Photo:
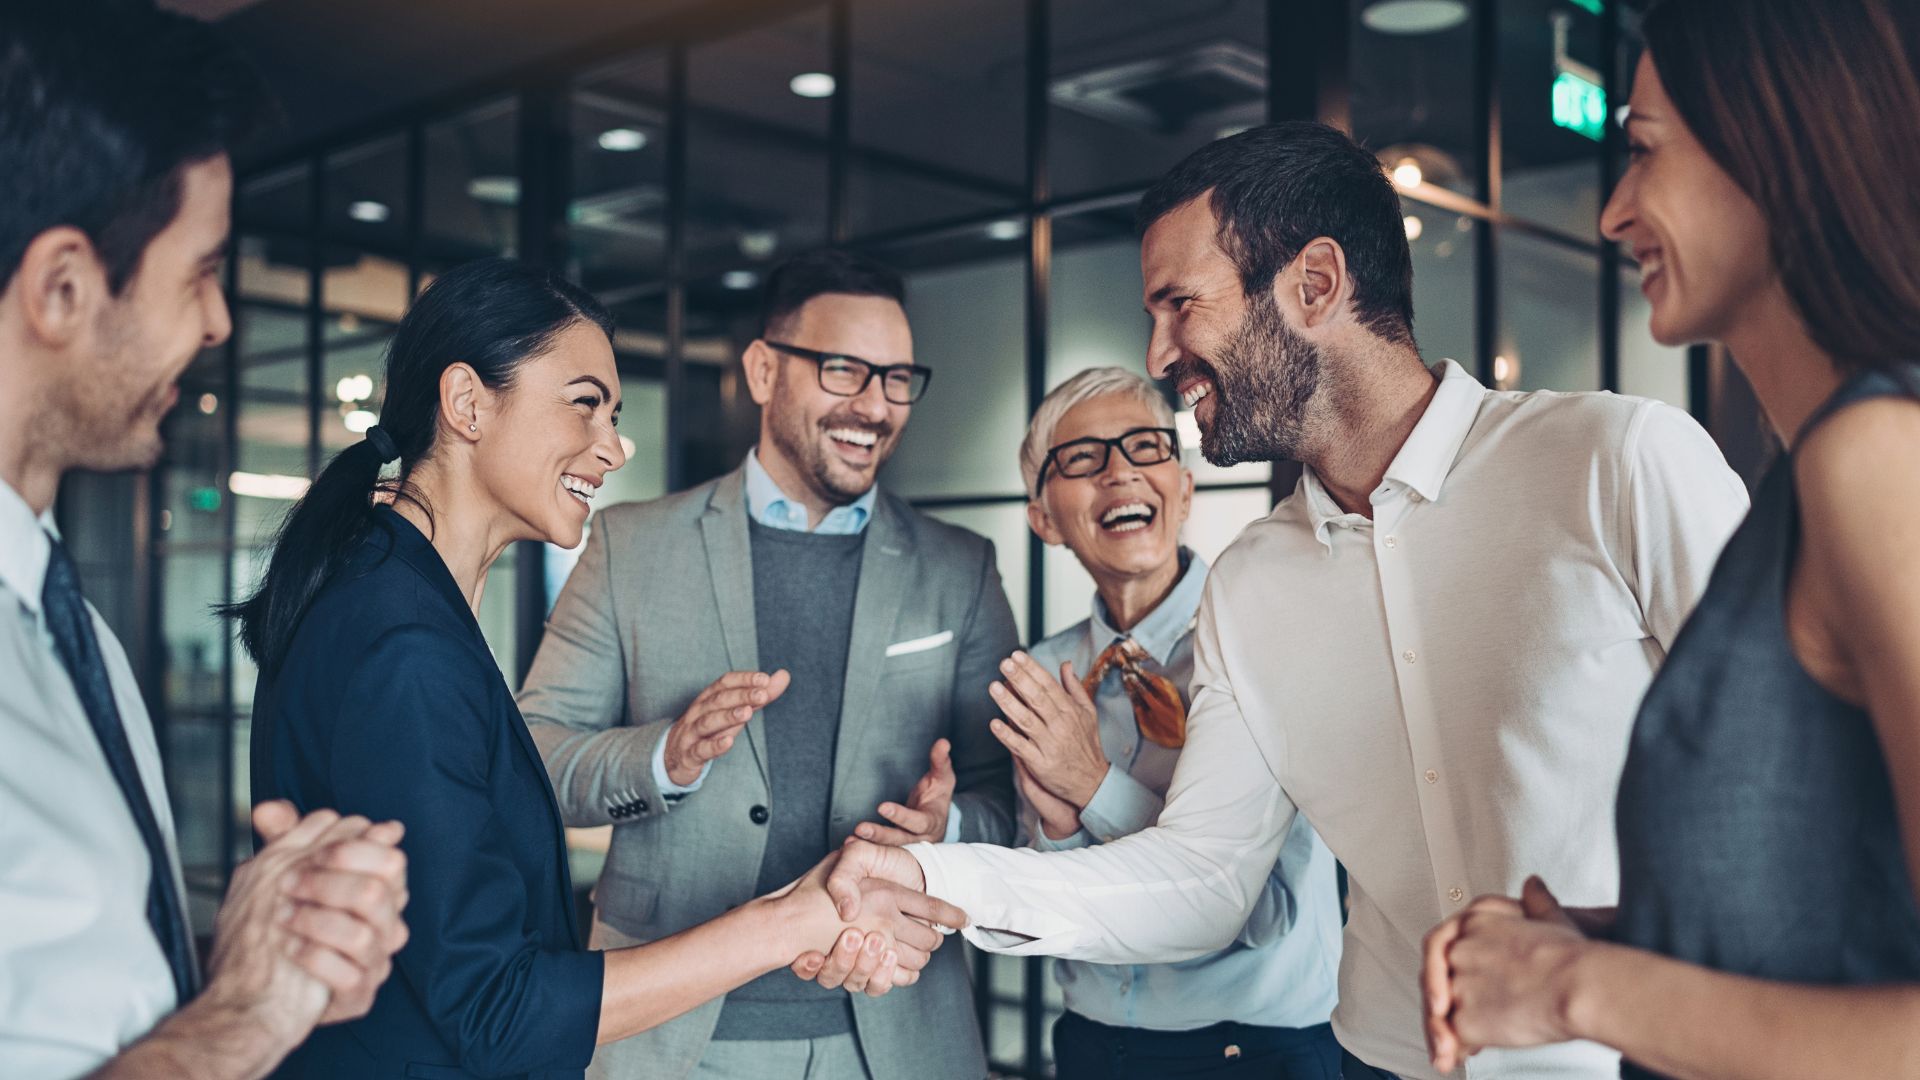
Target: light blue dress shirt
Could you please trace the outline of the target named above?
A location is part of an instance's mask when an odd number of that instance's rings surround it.
[[[1303,817],[1297,818],[1256,906],[1234,943],[1219,952],[1170,965],[1111,965],[1056,959],[1055,970],[1068,1010],[1106,1025],[1169,1031],[1191,1030],[1226,1021],[1297,1029],[1327,1022],[1335,1003],[1341,944],[1341,925],[1333,856]],[[1022,822],[1032,847],[1046,852],[1084,847],[1114,840],[1156,823],[1180,752],[1143,739],[1117,669],[1110,669],[1094,692],[1101,742],[1111,767],[1081,815],[1082,830],[1058,842],[1045,836],[1032,809],[1022,801]],[[1127,634],[1114,628],[1102,601],[1096,595],[1090,618],[1033,646],[1030,654],[1052,672],[1068,661],[1082,677],[1110,644],[1130,635],[1150,656],[1143,666],[1167,677],[1186,695],[1193,670],[1192,633],[1208,570],[1205,560],[1182,548],[1186,568],[1171,593]]]
[[[758,461],[757,452],[750,450],[744,466],[745,492],[749,516],[764,527],[794,531],[810,531],[826,535],[850,535],[863,532],[870,519],[877,496],[877,486],[872,487],[851,503],[835,507],[826,514],[818,526],[809,530],[807,506],[787,496]],[[711,767],[709,761],[690,785],[682,786],[672,782],[665,767],[664,754],[666,742],[664,737],[656,746],[652,759],[653,776],[663,795],[669,798],[683,797],[699,788]],[[950,835],[958,835],[956,827]],[[958,820],[950,815],[950,822]]]

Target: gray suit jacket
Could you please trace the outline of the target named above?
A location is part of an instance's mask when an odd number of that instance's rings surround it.
[[[738,470],[716,481],[650,502],[612,507],[597,514],[588,545],[557,603],[519,702],[546,762],[568,826],[615,825],[609,856],[594,896],[593,948],[648,942],[704,922],[753,897],[767,832],[753,811],[771,801],[763,720],[757,713],[732,749],[714,762],[699,791],[669,805],[651,774],[653,748],[692,699],[724,671],[758,669],[744,473]],[[987,727],[996,710],[986,688],[1019,640],[988,540],[932,519],[882,491],[869,523],[858,587],[831,792],[829,840],[836,845],[885,800],[903,800],[927,766],[927,751],[939,736],[951,739],[963,836],[948,839],[1009,844],[1016,830],[1009,758]],[[979,1079],[987,1072],[962,951],[952,942],[937,952],[918,984],[876,999],[853,994],[856,1027],[874,1080]],[[626,1080],[687,1077],[708,1045],[722,1004],[716,1000],[656,1029],[600,1049],[593,1074]]]

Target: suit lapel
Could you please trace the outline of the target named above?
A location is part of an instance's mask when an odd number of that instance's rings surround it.
[[[727,670],[758,670],[757,637],[752,581],[753,569],[748,527],[743,469],[724,476],[715,486],[701,523],[715,605],[718,613],[727,654]],[[747,740],[763,782],[771,785],[766,762],[763,716],[756,711],[746,728]]]
[[[897,617],[912,582],[914,544],[910,525],[895,501],[884,493],[875,501],[874,515],[868,526],[857,587],[832,781],[833,798],[837,801],[843,778],[851,775],[860,740],[873,719],[872,707],[885,662],[885,651],[891,640]]]

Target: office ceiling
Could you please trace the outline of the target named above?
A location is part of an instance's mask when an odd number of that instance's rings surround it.
[[[368,122],[407,105],[441,96],[694,7],[718,20],[736,20],[760,9],[780,6],[775,0],[569,0],[541,3],[524,0],[160,0],[165,6],[218,21],[259,67],[282,102],[289,121],[282,133],[259,149],[264,153],[320,134]]]

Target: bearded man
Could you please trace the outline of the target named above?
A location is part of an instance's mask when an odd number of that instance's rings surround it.
[[[1350,894],[1333,1022],[1347,1078],[1436,1077],[1426,1058],[1418,980],[1425,931],[1479,894],[1517,895],[1529,871],[1568,885],[1572,905],[1613,905],[1618,885],[1612,805],[1636,707],[1747,504],[1744,490],[1709,437],[1683,410],[1613,393],[1495,392],[1450,359],[1428,365],[1414,345],[1411,264],[1398,198],[1375,157],[1329,126],[1286,122],[1254,129],[1202,148],[1152,187],[1139,206],[1145,305],[1154,323],[1146,364],[1194,409],[1210,462],[1299,460],[1306,467],[1294,492],[1217,559],[1198,612],[1187,736],[1157,825],[1093,848],[1055,853],[964,845],[850,846],[830,885],[848,913],[859,876],[877,874],[926,890],[967,910],[978,946],[1103,963],[1161,964],[1203,955],[1230,943],[1257,901],[1296,815],[1303,813],[1348,871]],[[1477,1078],[1617,1078],[1613,1055],[1589,1044],[1481,1053],[1471,1067]],[[1009,685],[1024,697],[1017,666],[1007,668]]]

